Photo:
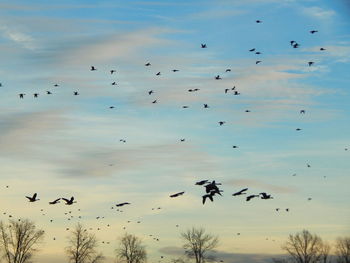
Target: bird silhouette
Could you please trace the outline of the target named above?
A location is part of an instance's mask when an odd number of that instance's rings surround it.
[[[213,202],[213,198],[214,194],[213,195],[211,191],[209,194],[206,194],[202,196],[202,201],[203,205],[204,205],[207,198],[208,198],[212,201],[210,202]]]
[[[309,67],[315,63],[311,61],[307,63],[309,64],[308,65]]]
[[[308,31],[312,34],[317,33],[319,31],[315,30]]]
[[[90,70],[93,71],[98,70],[93,66],[92,65]]]
[[[209,181],[207,180],[202,180],[197,182],[196,181],[195,185],[203,185],[207,183]]]
[[[159,72],[155,74],[158,76],[161,75],[161,72]]]
[[[262,23],[262,21],[260,20],[256,20],[256,23]]]
[[[157,100],[155,100],[151,102],[154,104],[157,103]]]
[[[172,72],[178,72],[180,70],[174,69],[173,68]]]
[[[320,51],[325,51],[327,49],[323,48],[320,48]]]
[[[204,108],[209,108],[208,104],[204,104]]]
[[[272,196],[267,194],[264,192],[260,193],[261,196],[262,194],[261,199],[273,199],[273,197]]]
[[[124,202],[122,203],[116,204],[117,207],[121,207],[125,205],[130,205],[130,203],[128,202]]]
[[[51,205],[59,203],[59,200],[62,198],[59,198],[55,200],[48,203]]]
[[[305,110],[300,110],[300,114],[305,114]]]
[[[246,201],[250,201],[252,198],[259,197],[259,195],[250,195],[246,197]]]
[[[216,75],[218,76],[215,76],[216,81],[217,80],[221,80],[221,79],[220,75]]]
[[[249,52],[253,52],[257,49],[253,48],[249,50]]]
[[[184,192],[180,192],[170,195],[171,198],[177,197],[182,195],[186,192],[182,191]]]
[[[154,93],[154,92],[155,91],[151,90],[149,91],[148,92],[149,96],[150,95]]]
[[[76,96],[80,94],[76,91],[75,90],[73,94]]]
[[[256,64],[258,64],[262,62],[263,61],[256,61]]]
[[[22,93],[18,94],[19,96],[19,98],[23,99],[26,94]]]
[[[35,93],[33,94],[34,98],[37,98],[39,95],[39,93]]]
[[[49,91],[46,91],[47,96],[48,95],[49,95],[53,94]]]
[[[29,201],[30,202],[35,202],[39,200],[41,200],[36,198],[37,197],[37,193],[34,193],[32,197],[26,196],[25,196]]]
[[[151,66],[151,62],[150,64],[149,62],[144,65],[146,66]]]
[[[220,121],[218,122],[220,126],[221,126],[227,122],[224,121]]]
[[[245,188],[241,190],[240,191],[233,194],[232,195],[232,196],[236,196],[246,194],[245,192],[249,189],[247,188]]]
[[[231,72],[231,69],[226,69],[225,72]]]
[[[60,198],[66,202],[66,205],[72,205],[72,204],[77,202],[75,200],[74,202],[74,197],[73,196],[69,199],[64,198]]]
[[[201,44],[201,48],[207,48],[207,45],[205,44]]]
[[[116,72],[116,70],[110,70],[110,74],[112,74]]]

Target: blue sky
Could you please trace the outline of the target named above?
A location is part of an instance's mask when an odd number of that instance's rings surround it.
[[[100,248],[111,261],[117,238],[127,231],[142,237],[147,246],[150,260],[157,260],[164,254],[166,262],[178,255],[181,245],[180,232],[192,226],[202,226],[220,237],[221,241],[216,253],[227,262],[248,262],[266,260],[283,252],[280,248],[288,235],[306,228],[332,243],[339,236],[349,234],[349,167],[350,141],[348,75],[350,59],[349,5],[347,1],[283,0],[211,1],[32,1],[0,1],[0,93],[0,176],[3,220],[10,214],[16,217],[29,217],[46,230],[45,248],[39,253],[38,262],[63,260],[68,227],[74,226],[80,213],[85,225],[91,227],[99,239],[111,241],[110,245],[101,244]],[[223,183],[224,196],[216,198],[213,203],[201,204],[202,188],[193,184],[200,179],[216,180]],[[273,200],[253,200],[249,202],[230,195],[246,186],[251,193],[268,192],[274,196]],[[78,200],[74,207],[50,206],[46,203],[57,197],[73,196]],[[114,203],[129,201],[132,205],[119,214],[110,208]],[[30,205],[23,196],[38,192],[40,201]],[[185,190],[185,195],[171,200],[168,195]],[[235,97],[231,91],[225,94],[225,89],[234,87],[242,94]],[[77,216],[69,221],[64,213],[71,210]],[[290,46],[291,39],[301,44],[296,50]],[[290,212],[275,213],[275,208],[289,208]],[[154,242],[148,234],[159,236],[161,242]],[[248,50],[253,48],[260,52],[260,56]],[[18,93],[26,93],[24,99],[19,99]],[[105,216],[104,220],[97,221],[95,216]],[[201,43],[207,43],[207,49],[200,48]],[[306,63],[310,61],[316,62],[310,68]],[[225,125],[219,126],[218,121],[226,121]],[[33,98],[33,93],[39,93],[39,98]],[[89,71],[92,64],[97,71]],[[191,93],[188,89],[201,89]],[[319,30],[311,35],[309,30]],[[76,90],[81,95],[72,96]],[[220,74],[221,80],[213,79]],[[160,211],[151,210],[160,206]]]

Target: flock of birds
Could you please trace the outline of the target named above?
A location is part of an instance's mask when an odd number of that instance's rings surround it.
[[[214,181],[216,180],[211,181],[207,180],[202,180],[195,183],[195,185],[202,186],[205,188],[205,192],[202,196],[202,204],[204,205],[208,199],[213,202],[215,196],[222,196],[223,190],[219,188],[222,184]],[[246,195],[245,199],[247,202],[255,198],[259,198],[265,200],[273,199],[272,195],[265,192],[263,192],[256,194],[247,194],[248,188],[245,188],[232,194],[234,197]],[[47,203],[51,205],[59,204],[62,199],[65,203],[65,205],[72,205],[77,202],[73,196],[70,198],[65,198],[61,197]],[[236,96],[241,95],[234,85],[232,88],[225,88],[224,91],[225,94],[231,93]],[[120,208],[132,204],[129,202],[121,202],[123,203],[118,203],[111,207],[112,210],[116,207],[118,212],[123,212]],[[31,196],[25,196],[31,203],[39,201],[37,193],[35,193]],[[290,42],[291,47],[296,49],[300,47],[300,43],[292,39]],[[186,191],[182,191],[170,195],[170,198],[176,198],[184,195]],[[248,52],[253,52],[257,55],[263,54],[255,48],[251,48]],[[197,92],[201,90],[198,88],[188,89],[188,92]],[[204,49],[208,48],[206,43],[201,43],[200,48]],[[23,100],[26,94],[22,92],[17,95]],[[315,61],[308,61],[307,64],[309,67],[314,65]],[[214,80],[221,80],[223,76],[215,75]],[[64,214],[69,216],[68,221],[74,216],[70,215],[72,211],[70,211]],[[153,90],[149,90],[147,95],[151,96],[156,92]],[[91,66],[90,71],[96,71],[98,70],[96,66]],[[227,121],[218,121],[219,126],[223,126]],[[38,98],[40,94],[37,92],[32,94],[34,98]],[[150,237],[159,242],[159,238],[151,234]],[[77,91],[73,91],[73,96],[77,96],[81,94]],[[152,63],[148,62],[143,65],[146,67],[150,67]],[[116,73],[116,69],[110,69],[110,74]],[[206,109],[211,107],[206,103],[202,105]],[[262,63],[262,60],[256,60],[255,63],[257,65]],[[52,95],[53,91],[46,91],[46,95]],[[153,99],[151,104],[156,104],[159,100]],[[103,216],[98,216],[95,220],[100,220],[104,218]],[[317,30],[311,30],[310,33],[314,34],[318,32]],[[306,113],[304,109],[301,109],[299,113],[304,114]],[[156,207],[151,210],[160,210],[162,207]],[[161,76],[162,72],[157,72],[155,76]],[[126,143],[126,139],[120,139],[120,142]],[[114,86],[118,83],[114,81],[110,84]],[[254,21],[259,24],[263,22],[260,20]],[[181,107],[184,108],[189,108],[188,104]],[[102,243],[109,244],[109,241],[102,241]],[[232,70],[228,68],[224,72],[229,72]],[[173,69],[172,72],[178,72],[178,69]],[[109,106],[110,109],[114,109],[116,106]],[[233,145],[232,148],[238,148],[238,145]],[[183,138],[179,141],[184,142],[186,138]],[[325,51],[325,48],[320,48],[320,51]],[[59,87],[59,84],[54,84],[54,87]],[[281,210],[280,208],[275,208],[277,212]],[[289,212],[289,208],[285,208],[285,211]],[[297,128],[296,131],[301,131],[301,128]],[[142,223],[139,219],[136,223]],[[248,113],[251,110],[244,110]],[[306,167],[311,167],[308,163]],[[312,198],[308,198],[309,202]],[[49,222],[53,222],[52,218]],[[106,227],[110,227],[109,223]],[[125,225],[122,229],[126,229]],[[127,223],[131,222],[129,219]],[[77,217],[81,219],[81,216]],[[176,225],[177,228],[180,225]],[[69,231],[69,228],[65,229]],[[100,231],[100,228],[96,229]],[[240,233],[236,234],[240,236]],[[55,236],[53,240],[56,240]],[[0,87],[2,87],[1,82]]]

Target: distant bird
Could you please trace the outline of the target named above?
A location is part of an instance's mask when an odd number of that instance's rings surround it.
[[[207,45],[205,44],[201,44],[201,48],[207,48]]]
[[[72,205],[72,204],[77,202],[75,200],[74,202],[74,197],[73,196],[69,199],[64,198],[60,198],[66,202],[66,205]]]
[[[34,202],[39,200],[41,199],[36,199],[37,195],[37,193],[34,193],[32,197],[26,196],[25,196],[29,201],[30,202]]]
[[[117,207],[121,207],[125,205],[130,205],[130,203],[128,202],[124,202],[122,203],[116,204]]]
[[[116,72],[116,70],[110,70],[110,74],[112,74]]]
[[[157,100],[155,100],[151,102],[154,104],[157,103]]]
[[[117,85],[117,83],[116,82],[112,82],[111,85]]]
[[[180,139],[181,142],[184,142],[186,140],[184,139]]]
[[[300,110],[300,114],[305,114],[305,110]]]
[[[47,96],[48,95],[49,95],[53,94],[49,91],[46,91]]]
[[[149,96],[150,95],[154,93],[154,92],[155,91],[151,90],[149,91],[148,92]]]
[[[278,208],[274,209],[278,212],[280,209],[281,208]]]
[[[209,108],[208,104],[204,104],[204,108]]]
[[[161,75],[161,72],[159,72],[155,74],[158,76]]]
[[[220,80],[221,79],[220,75],[219,75],[215,76],[216,81],[217,80]]]
[[[249,52],[253,52],[257,49],[253,48],[249,50]]]
[[[170,195],[171,198],[177,197],[182,195],[186,192],[182,191],[184,192],[180,192]]]
[[[234,95],[239,95],[241,94],[237,91],[234,91]]]
[[[298,48],[300,45],[297,43],[295,43],[291,46],[293,46],[293,48]]]
[[[252,112],[249,110],[245,110],[245,112],[250,113],[248,112]]]
[[[312,199],[313,198],[308,198],[308,201],[311,201]]]
[[[259,195],[250,195],[246,197],[246,201],[250,201],[252,198],[259,197]]]
[[[308,31],[312,34],[317,33],[319,31],[315,30]]]
[[[59,198],[53,201],[49,202],[50,205],[51,203],[51,205],[59,203],[59,200],[62,198]]]
[[[312,166],[309,164],[307,164],[307,167],[310,168]]]
[[[299,128],[296,128],[296,131],[301,131],[303,129]]]
[[[73,94],[76,96],[80,94],[76,91],[75,90]]]
[[[172,72],[178,72],[180,70],[174,69],[173,68]]]
[[[233,148],[237,148],[239,147],[235,145],[233,146],[231,147]]]
[[[226,72],[231,72],[231,69],[226,69],[225,73]]]
[[[287,211],[285,212],[289,212],[289,208],[284,209]]]
[[[255,54],[260,55],[262,53],[260,52],[255,52]]]
[[[209,181],[207,180],[202,180],[197,182],[196,181],[195,185],[203,185],[207,183]]]
[[[108,107],[111,109],[112,109],[116,108],[113,106]]]
[[[59,85],[58,84],[54,84],[54,87],[58,87]]]
[[[188,108],[188,106],[184,105],[186,106],[182,106],[182,108]]]
[[[307,63],[309,64],[308,65],[309,67],[315,63],[311,61]]]
[[[208,198],[212,201],[210,202],[213,202],[213,195],[211,191],[210,193],[202,196],[202,201],[203,205],[204,205],[207,198]]]
[[[256,20],[256,23],[262,23],[262,21],[260,20]]]
[[[233,194],[232,195],[232,196],[236,196],[244,194],[247,194],[245,193],[248,189],[249,188],[245,188],[241,190],[240,191]]]
[[[225,90],[225,95],[229,90],[227,87]]]
[[[273,199],[273,197],[272,196],[267,194],[264,192],[260,193],[261,196],[262,194],[261,199]]]
[[[93,71],[98,70],[93,66],[92,65],[90,70]]]
[[[261,63],[261,61],[256,61],[256,65],[257,64]]]
[[[24,97],[24,95],[27,95],[23,93],[20,93],[19,96],[22,100]]]
[[[325,51],[327,49],[323,48],[320,48],[320,51]]]
[[[40,93],[35,93],[33,94],[34,98],[37,98],[39,94]]]
[[[146,66],[151,66],[151,62],[150,64],[149,62],[144,65]]]
[[[221,126],[227,122],[224,121],[220,121],[218,122],[220,126]]]

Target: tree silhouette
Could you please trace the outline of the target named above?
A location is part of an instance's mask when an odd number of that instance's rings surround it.
[[[343,238],[338,238],[335,245],[337,259],[337,263],[350,263],[350,237],[345,237]]]
[[[94,234],[88,233],[86,229],[83,229],[83,227],[79,222],[75,227],[75,229],[71,232],[71,236],[68,237],[69,242],[69,246],[65,248],[70,262],[75,263],[98,263],[104,260],[104,256],[96,250],[98,245],[97,240]]]
[[[141,263],[146,262],[147,258],[147,254],[145,248],[142,244],[141,240],[137,237],[134,235],[125,233],[125,235],[120,238],[120,242],[119,247],[115,250],[117,258],[121,261],[123,262],[130,263]]]
[[[294,235],[289,235],[288,240],[282,247],[282,249],[286,250],[290,255],[293,262],[300,263],[315,263],[323,259],[328,257],[329,250],[325,249],[325,246],[322,240],[319,236],[312,234],[307,230],[303,230],[302,232],[297,233]],[[328,254],[325,258],[325,251]]]
[[[4,224],[1,220],[0,225],[0,251],[2,252],[4,260],[8,263],[25,263],[29,261],[37,250],[34,246],[37,244],[43,239],[44,235],[44,230],[37,230],[35,225],[31,220],[26,219],[19,221],[10,220],[8,225]]]
[[[214,236],[210,234],[206,234],[204,228],[197,228],[193,227],[185,232],[181,233],[181,236],[185,243],[183,247],[186,251],[186,255],[191,258],[195,259],[196,263],[204,263],[207,259],[213,260],[213,258],[207,255],[207,252],[216,248],[219,242],[218,237]]]

